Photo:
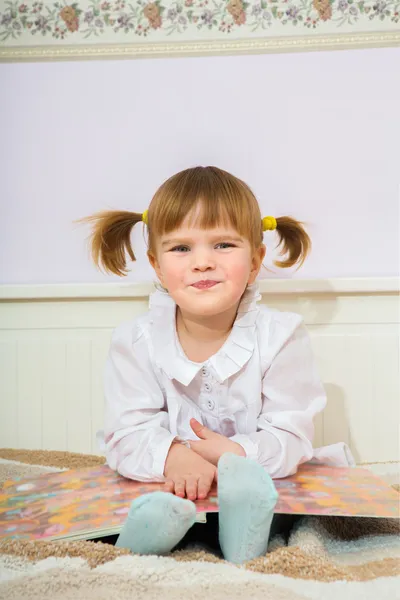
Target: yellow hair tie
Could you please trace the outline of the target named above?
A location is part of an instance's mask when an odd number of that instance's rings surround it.
[[[277,222],[275,218],[271,216],[267,216],[262,219],[263,231],[275,230],[277,227]]]
[[[142,222],[147,225],[148,225],[148,210],[145,210],[142,215]]]

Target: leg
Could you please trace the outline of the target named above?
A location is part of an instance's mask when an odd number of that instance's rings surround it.
[[[262,467],[255,462],[232,454],[224,454],[219,461],[218,466],[219,533],[220,545],[226,560],[239,564],[265,554],[267,550],[271,524],[278,495],[272,480]]]
[[[115,546],[129,548],[133,553],[144,554],[164,554],[170,552],[175,545],[180,541],[194,523],[196,516],[196,509],[193,502],[177,497],[172,494],[164,492],[154,492],[142,496],[133,501],[127,518]]]

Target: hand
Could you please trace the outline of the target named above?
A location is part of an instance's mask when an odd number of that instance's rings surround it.
[[[190,441],[190,448],[201,457],[213,465],[217,466],[219,459],[223,454],[227,452],[246,457],[246,453],[241,445],[220,434],[214,432],[202,425],[195,419],[191,419],[190,422],[191,427],[195,434],[201,439],[198,441]]]
[[[203,499],[206,498],[214,481],[217,477],[217,469],[203,458],[184,445],[176,443],[172,445],[167,456],[164,470],[164,474],[166,478],[165,487],[165,491],[173,493],[177,496],[182,497],[186,495],[189,500]]]

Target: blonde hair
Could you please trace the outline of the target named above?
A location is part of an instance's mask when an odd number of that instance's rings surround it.
[[[249,241],[253,249],[257,249],[263,242],[263,230],[262,219],[258,202],[248,185],[228,172],[213,166],[189,168],[174,175],[162,184],[155,194],[145,215],[148,231],[148,253],[155,256],[156,238],[179,228],[186,217],[191,216],[201,228],[210,229],[222,224],[232,226],[238,233]],[[143,214],[127,211],[110,210],[97,213],[80,221],[92,224],[90,240],[92,258],[97,266],[102,267],[107,272],[123,276],[127,274],[127,254],[132,261],[136,261],[130,239],[133,226],[143,220]],[[311,241],[302,223],[288,216],[276,218],[279,254],[283,259],[275,261],[275,265],[282,268],[302,265],[311,248]],[[199,217],[194,209],[200,205]]]

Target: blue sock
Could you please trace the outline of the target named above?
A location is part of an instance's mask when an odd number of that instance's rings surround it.
[[[272,480],[263,468],[257,462],[228,453],[222,456],[218,463],[219,537],[220,545],[225,559],[231,562],[239,564],[265,554],[267,550],[271,524],[278,495]]]
[[[128,548],[134,553],[146,555],[151,554],[165,554],[171,551],[176,544],[181,540],[194,523],[196,518],[196,509],[194,503],[188,500],[177,497],[171,493],[163,492],[154,492],[141,496],[132,502],[127,519],[124,524],[116,543],[118,547]]]

